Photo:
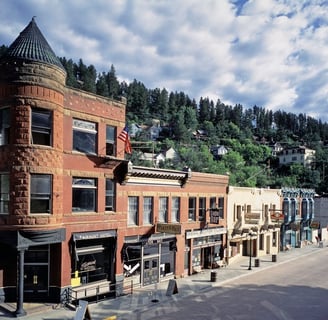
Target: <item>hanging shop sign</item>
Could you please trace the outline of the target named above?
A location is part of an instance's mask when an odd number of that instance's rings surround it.
[[[279,212],[275,211],[271,213],[271,220],[274,221],[284,221],[284,214],[283,212]]]
[[[320,222],[318,221],[312,221],[310,227],[313,229],[319,229],[320,227]]]
[[[163,223],[157,223],[157,232],[163,233],[174,234],[181,234],[181,224],[177,224]]]
[[[225,234],[227,233],[227,229],[225,228],[211,228],[209,229],[205,229],[190,231],[186,232],[186,239],[191,239],[200,237],[209,236],[220,234]]]
[[[214,209],[210,209],[210,224],[219,224],[220,214],[220,210]]]

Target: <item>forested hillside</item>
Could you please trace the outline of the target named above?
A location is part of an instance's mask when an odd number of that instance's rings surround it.
[[[139,160],[139,152],[159,152],[172,146],[180,155],[179,163],[163,162],[163,167],[178,169],[188,166],[194,171],[229,174],[231,185],[267,187],[280,187],[284,186],[308,188],[314,188],[319,193],[326,193],[328,188],[327,166],[328,160],[328,124],[304,114],[295,114],[286,112],[282,110],[272,111],[259,106],[245,107],[239,104],[233,105],[226,105],[219,100],[213,101],[206,97],[202,97],[197,101],[183,92],[169,92],[164,88],[156,88],[150,89],[136,79],[129,83],[119,81],[114,66],[111,66],[109,71],[97,71],[93,65],[86,66],[81,59],[76,63],[70,59],[59,58],[67,72],[67,85],[107,97],[114,98],[126,97],[127,101],[127,124],[151,125],[153,119],[158,119],[164,129],[158,141],[145,145],[135,142],[150,141],[146,136],[141,135],[132,140],[133,154],[128,156],[134,164],[150,165]],[[270,147],[277,141],[284,147],[305,146],[316,150],[316,160],[311,170],[299,165],[285,166],[279,166],[276,158],[272,156]],[[214,159],[210,151],[211,146],[223,145],[230,151],[218,160]],[[201,139],[195,139],[193,133],[198,129],[204,130],[207,135]],[[6,50],[6,46],[0,46],[0,56]]]
[[[62,63],[68,72],[67,85],[95,93],[107,97],[118,98],[122,96],[127,99],[127,124],[136,123],[140,125],[151,125],[153,119],[160,120],[163,130],[160,139],[152,144],[148,144],[132,143],[134,152],[130,157],[134,164],[150,165],[139,160],[139,152],[159,152],[172,146],[180,155],[179,164],[168,162],[163,164],[164,167],[179,169],[188,166],[195,171],[207,172],[230,175],[230,185],[272,187],[288,186],[292,187],[315,188],[318,193],[327,192],[327,186],[328,178],[326,177],[328,153],[326,146],[328,139],[328,125],[305,114],[294,114],[280,110],[274,112],[258,106],[246,108],[239,104],[232,106],[203,97],[198,101],[183,92],[169,92],[164,88],[158,88],[148,89],[141,81],[134,80],[130,83],[118,81],[113,64],[109,71],[98,73],[94,66],[86,66],[81,59],[78,63],[62,58]],[[305,146],[316,150],[316,161],[310,170],[299,165],[285,166],[279,167],[277,159],[271,156],[271,147],[275,142],[279,142],[283,147]],[[230,151],[219,160],[214,160],[209,148],[216,145],[223,145]],[[202,139],[195,139],[193,132],[198,129],[204,130],[208,135]],[[139,143],[150,139],[141,135],[136,138]]]

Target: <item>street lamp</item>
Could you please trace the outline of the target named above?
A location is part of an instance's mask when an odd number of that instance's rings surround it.
[[[248,270],[252,270],[252,265],[251,267],[252,259],[252,235],[254,235],[250,232],[249,231],[250,241],[250,245],[249,260],[249,265]]]

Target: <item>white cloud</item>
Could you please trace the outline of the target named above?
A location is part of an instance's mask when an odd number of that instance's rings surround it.
[[[136,79],[143,82],[148,88],[163,87],[173,91],[183,91],[191,97],[197,100],[202,96],[232,104],[240,103],[246,108],[256,105],[274,109],[282,109],[288,112],[314,114],[328,121],[325,110],[328,102],[328,61],[328,33],[327,0],[310,0],[306,1],[292,0],[178,0],[169,3],[165,0],[148,1],[144,0],[98,0],[93,2],[86,0],[51,1],[41,0],[13,0],[0,7],[0,44],[10,45],[34,15],[40,29],[57,55],[72,59],[77,62],[80,58],[87,64],[93,64],[99,72],[107,72],[113,63],[119,79],[129,81]]]

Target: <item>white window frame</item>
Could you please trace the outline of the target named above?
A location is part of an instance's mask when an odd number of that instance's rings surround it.
[[[154,201],[153,197],[149,196],[145,196],[143,199],[143,225],[149,225],[153,224],[153,207]]]
[[[89,154],[96,154],[97,148],[97,123],[79,119],[73,119],[73,150],[79,152]],[[79,134],[77,133],[84,133],[88,138],[88,136],[93,138],[93,145],[92,143],[93,148],[83,148],[83,145],[77,146],[77,143],[75,134]],[[84,139],[85,142],[88,139]]]
[[[115,211],[115,190],[115,183],[113,179],[107,178],[106,179],[105,183],[106,183],[105,208],[106,211]],[[111,188],[107,188],[110,186],[111,186]],[[109,181],[109,185],[108,183]]]
[[[95,178],[77,177],[73,177],[72,182],[72,211],[75,212],[94,212],[96,211],[97,199],[97,181]],[[78,191],[82,192],[88,190],[88,191],[92,191],[90,195],[86,194],[85,194],[84,198],[82,194],[78,197],[85,199],[84,200],[85,203],[81,203],[79,206],[75,206],[76,201],[74,191]],[[88,208],[85,204],[88,199],[88,198],[91,194],[92,197],[91,202],[91,204]]]
[[[138,221],[139,205],[139,198],[136,196],[129,196],[128,199],[128,225],[130,226],[134,226],[138,225]]]
[[[180,204],[181,200],[180,197],[172,197],[171,210],[171,218],[172,222],[179,222],[180,220]]]

